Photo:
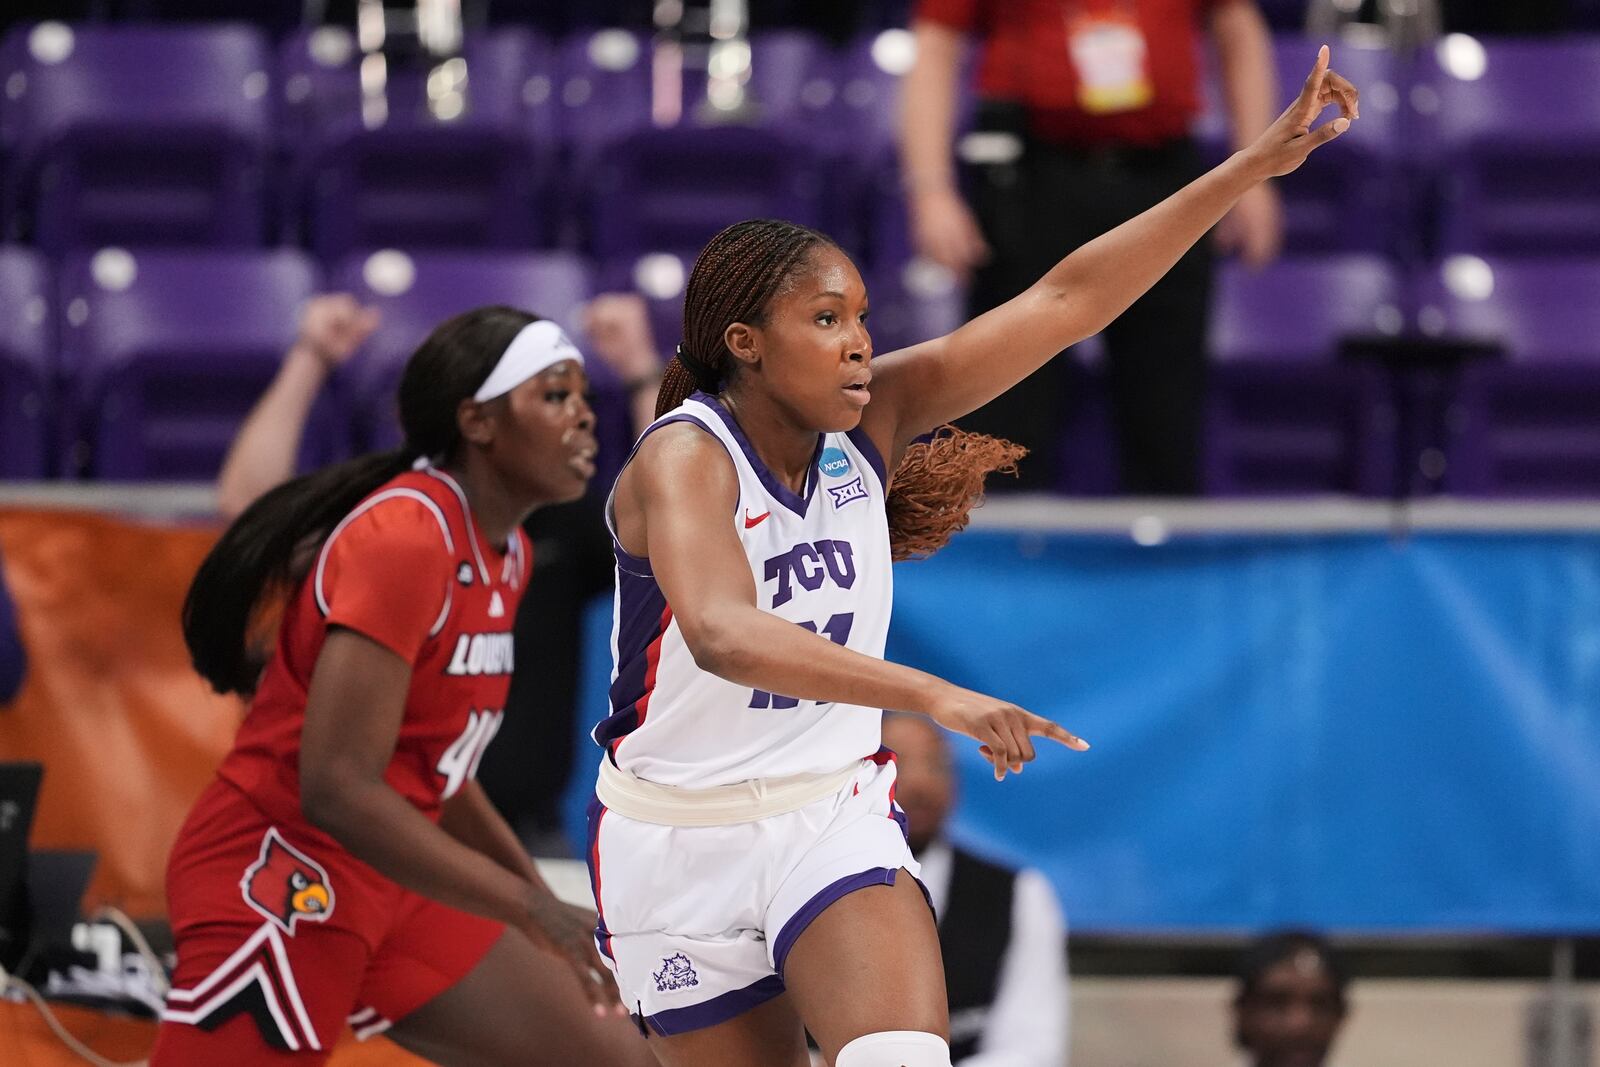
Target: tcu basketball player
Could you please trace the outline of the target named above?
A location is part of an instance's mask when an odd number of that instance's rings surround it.
[[[1345,131],[1358,103],[1353,87],[1329,70],[1324,48],[1298,99],[1256,143],[1165,201],[1072,254],[1023,294],[944,337],[873,360],[865,288],[851,260],[826,236],[785,222],[741,222],[715,237],[697,259],[686,292],[685,341],[663,384],[654,422],[617,481],[610,507],[618,569],[612,713],[593,734],[605,748],[590,817],[589,861],[599,913],[596,942],[661,1062],[672,1067],[805,1065],[802,1023],[836,1067],[948,1067],[947,1008],[937,935],[894,804],[894,756],[880,748],[881,709],[913,710],[978,741],[998,779],[1034,758],[1033,736],[1087,748],[1063,727],[1002,701],[882,660],[891,604],[891,559],[933,551],[963,522],[987,471],[1015,457],[1004,443],[953,433],[913,446],[915,440],[1004,392],[1058,352],[1105,327],[1260,181],[1296,169],[1312,149]],[[1344,114],[1312,131],[1311,124],[1330,102]]]
[[[533,507],[580,497],[593,471],[595,444],[581,356],[554,324],[508,307],[469,311],[440,325],[408,361],[398,390],[405,445],[288,482],[258,499],[229,527],[198,572],[185,606],[184,631],[197,668],[218,690],[254,695],[234,746],[181,830],[168,865],[168,902],[179,958],[152,1061],[158,1067],[324,1062],[347,1024],[363,1039],[381,1033],[442,1065],[635,1064],[649,1059],[600,970],[591,935],[594,916],[556,901],[473,777],[500,723],[513,664],[511,627],[532,561],[519,522]],[[275,646],[263,673],[252,650],[261,619],[285,595]]]

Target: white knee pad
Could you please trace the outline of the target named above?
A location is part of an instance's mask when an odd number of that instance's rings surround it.
[[[846,1044],[839,1052],[835,1061],[835,1067],[951,1067],[950,1051],[947,1042],[935,1034],[917,1031],[886,1031],[865,1035]]]

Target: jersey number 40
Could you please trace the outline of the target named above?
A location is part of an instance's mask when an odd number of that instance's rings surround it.
[[[479,764],[488,745],[498,731],[503,719],[503,711],[499,710],[470,711],[467,726],[440,758],[435,770],[447,780],[440,799],[447,799],[456,794],[469,778],[475,778]]]

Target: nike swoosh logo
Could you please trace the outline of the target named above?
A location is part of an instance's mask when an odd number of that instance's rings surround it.
[[[770,516],[770,510],[752,519],[747,508],[744,519],[744,524],[746,529],[754,528]]]

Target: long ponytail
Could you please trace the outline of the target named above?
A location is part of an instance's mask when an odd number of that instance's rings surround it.
[[[218,692],[248,694],[254,690],[262,664],[259,631],[273,606],[303,574],[333,527],[374,489],[413,466],[418,457],[453,458],[460,445],[455,413],[461,401],[473,395],[517,333],[538,317],[510,307],[492,306],[468,311],[439,325],[408,360],[398,390],[404,444],[396,450],[362,456],[286,482],[254,501],[228,528],[201,564],[185,600],[182,617],[184,637],[196,669]]]
[[[838,247],[830,237],[798,224],[773,220],[752,220],[731,225],[715,236],[696,259],[685,293],[684,342],[665,370],[656,403],[656,418],[674,409],[695,391],[716,393],[724,382],[732,358],[722,337],[733,322],[761,324],[771,300],[816,247]],[[1027,450],[1011,442],[946,426],[908,449],[890,480],[887,507],[892,554],[895,560],[927,558],[967,525],[971,510],[981,501],[986,477],[993,472],[1012,474]]]
[[[367,455],[283,483],[257,499],[232,523],[202,563],[185,599],[182,615],[184,636],[196,669],[219,692],[250,693],[259,672],[259,608],[285,593],[305,561],[299,558],[303,550],[319,545],[336,523],[375,488],[409,468],[416,456],[403,449]]]

